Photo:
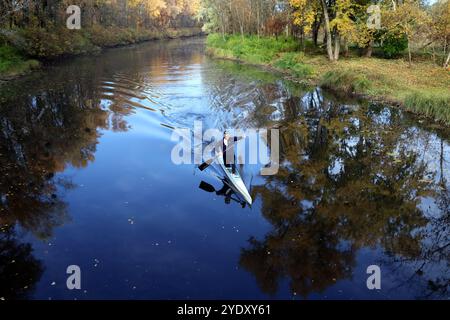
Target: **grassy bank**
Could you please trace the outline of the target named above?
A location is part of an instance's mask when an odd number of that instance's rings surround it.
[[[210,35],[207,42],[208,46],[208,52],[212,55],[220,58],[231,59],[275,69],[286,73],[300,81],[322,86],[338,93],[366,96],[372,99],[400,105],[409,111],[425,115],[446,123],[450,125],[450,73],[431,62],[423,61],[415,63],[410,68],[407,62],[402,59],[385,59],[360,57],[354,54],[347,58],[343,57],[336,63],[330,63],[324,54],[315,49],[300,51],[300,45],[294,38],[258,38],[254,36],[248,36],[243,39],[239,36],[227,36],[225,40],[219,35]]]
[[[39,67],[41,65],[37,60],[25,58],[19,51],[12,47],[7,45],[2,45],[4,46],[0,46],[0,79],[6,79],[13,78],[19,76]]]
[[[98,52],[103,48],[128,45],[145,41],[172,38],[176,38],[200,35],[202,32],[200,28],[185,28],[160,30],[152,29],[143,29],[139,30],[128,28],[93,26],[94,27],[78,30],[70,30],[66,28],[51,29],[35,28],[4,30],[0,33],[0,51],[0,79],[9,79],[26,73],[40,66],[40,61],[67,56]]]

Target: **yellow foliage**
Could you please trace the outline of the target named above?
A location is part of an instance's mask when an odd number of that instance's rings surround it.
[[[310,32],[312,24],[313,24],[320,9],[319,3],[315,1],[303,0],[289,0],[290,4],[295,10],[293,14],[293,23],[304,28],[305,32]]]
[[[350,18],[355,15],[355,6],[351,0],[336,0],[335,7],[336,16],[330,23],[331,28],[335,27],[339,32],[342,37],[350,38],[355,37],[356,27],[355,22]]]
[[[397,34],[406,34],[409,39],[417,33],[424,30],[426,26],[430,25],[431,21],[430,17],[427,12],[420,7],[420,3],[415,0],[404,0],[403,2],[398,4],[395,9],[385,6],[382,11],[383,21],[383,26],[392,33]]]
[[[145,5],[146,9],[147,9],[152,17],[158,17],[160,14],[162,9],[166,8],[166,4],[164,0],[146,0],[144,1]]]

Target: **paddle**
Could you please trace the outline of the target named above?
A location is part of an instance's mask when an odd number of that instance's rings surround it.
[[[207,192],[208,192],[212,193],[216,191],[214,187],[210,184],[203,181],[202,180],[199,186],[199,188]]]
[[[212,158],[208,160],[203,163],[198,167],[200,171],[203,171],[211,165],[214,161],[215,160],[216,160],[218,156],[221,156],[219,155],[216,157]]]
[[[219,157],[223,155],[223,153],[220,153],[220,154],[206,161],[200,165],[199,166],[200,171],[204,171],[207,168]],[[225,152],[231,149],[239,140],[243,139],[243,137],[240,137],[235,140],[235,141],[231,143],[225,151]]]
[[[207,168],[218,158],[224,154],[222,153],[221,153],[216,156],[208,160],[203,163],[198,167],[200,171],[203,171]],[[227,152],[234,144],[234,143],[230,145],[226,150]]]

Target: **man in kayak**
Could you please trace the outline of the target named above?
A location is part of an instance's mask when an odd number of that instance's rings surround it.
[[[234,148],[235,143],[242,138],[234,137],[234,139],[232,139],[232,137],[228,131],[225,131],[224,134],[222,146],[223,154],[223,161],[226,167],[228,168],[232,167],[232,173],[235,174],[236,172],[236,160]]]

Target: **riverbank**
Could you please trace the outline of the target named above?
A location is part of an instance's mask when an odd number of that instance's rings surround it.
[[[28,59],[21,54],[18,50],[13,47],[8,45],[3,45],[5,46],[0,46],[0,80],[7,80],[12,79],[25,74],[31,71],[40,67],[40,62],[34,59]]]
[[[297,40],[289,38],[259,38],[252,36],[243,39],[239,36],[229,36],[224,39],[219,35],[210,35],[207,40],[208,54],[218,58],[230,59],[259,66],[284,73],[295,81],[321,86],[334,91],[339,94],[363,96],[376,101],[385,102],[403,107],[409,111],[431,117],[443,123],[450,124],[450,72],[429,61],[415,62],[411,68],[405,59],[389,59],[360,57],[354,54],[342,58],[337,62],[333,63],[329,62],[324,54],[315,48],[300,48],[300,44]]]
[[[174,29],[170,28],[162,30],[143,29],[139,30],[128,28],[111,27],[107,28],[99,26],[95,26],[87,29],[71,30],[64,28],[54,29],[50,30],[41,28],[33,28],[13,30],[2,30],[0,33],[0,43],[4,43],[0,48],[0,80],[8,80],[13,79],[28,73],[40,67],[45,61],[57,58],[85,54],[98,53],[104,48],[108,48],[129,45],[147,41],[178,38],[196,36],[204,34],[200,28],[182,28]]]

